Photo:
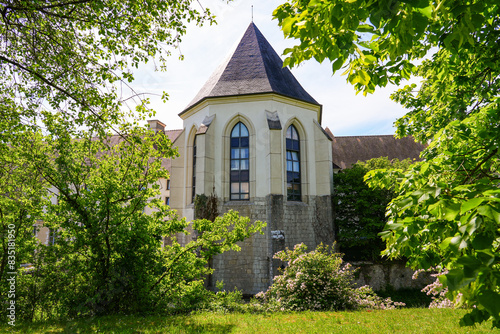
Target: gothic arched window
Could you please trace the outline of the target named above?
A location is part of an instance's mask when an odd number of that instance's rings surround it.
[[[301,184],[300,161],[300,139],[298,133],[296,129],[293,125],[290,125],[287,130],[286,135],[286,160],[287,182],[287,200],[292,201],[301,201]]]
[[[238,122],[233,128],[231,132],[230,145],[230,200],[249,200],[249,133],[247,127],[242,122]]]

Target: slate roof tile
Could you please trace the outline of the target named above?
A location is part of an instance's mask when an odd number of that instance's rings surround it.
[[[355,163],[359,161],[365,161],[373,158],[386,157],[391,160],[396,158],[400,160],[408,158],[417,160],[421,160],[419,156],[426,146],[414,141],[413,137],[406,137],[398,139],[391,135],[374,135],[372,136],[346,136],[344,137],[334,136],[332,142],[332,158],[334,165],[343,169],[351,167]]]

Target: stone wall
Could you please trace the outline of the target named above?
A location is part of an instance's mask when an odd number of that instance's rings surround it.
[[[214,289],[217,281],[224,281],[225,288],[230,290],[236,287],[245,294],[254,294],[266,290],[272,282],[272,277],[278,274],[278,268],[283,265],[280,261],[272,258],[275,253],[286,248],[293,248],[296,244],[305,243],[311,251],[320,243],[332,244],[334,239],[331,211],[330,196],[307,196],[305,202],[287,202],[282,195],[270,195],[263,198],[257,198],[250,202],[237,202],[233,201],[221,204],[219,210],[221,214],[230,210],[238,211],[241,216],[247,216],[253,221],[260,220],[268,223],[263,235],[257,234],[241,243],[241,252],[231,251],[215,256],[212,262],[215,271],[208,282],[209,288]]]
[[[355,282],[358,286],[369,285],[376,291],[410,289],[421,289],[435,280],[430,273],[426,272],[420,273],[417,279],[412,279],[414,271],[410,268],[405,267],[405,264],[401,262],[390,262],[381,264],[377,264],[370,262],[353,262],[352,265],[358,269],[355,275],[356,279]]]
[[[215,256],[212,262],[215,271],[212,275],[208,287],[213,290],[217,281],[223,281],[226,289],[231,290],[236,287],[245,294],[254,294],[260,291],[266,290],[269,284],[269,265],[267,228],[264,235],[256,234],[245,241],[238,243],[242,250],[238,252],[232,251],[228,251],[222,254]],[[265,199],[256,199],[251,202],[242,201],[240,202],[233,201],[222,204],[219,209],[220,215],[230,210],[238,211],[241,216],[245,216],[250,218],[252,222],[258,220],[267,221],[267,204]]]

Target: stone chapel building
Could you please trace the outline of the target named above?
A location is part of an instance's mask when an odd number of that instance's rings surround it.
[[[231,210],[239,211],[240,215],[267,222],[267,227],[264,235],[255,235],[243,243],[241,252],[230,252],[217,256],[213,260],[214,272],[212,282],[223,280],[227,288],[236,287],[246,293],[253,294],[267,289],[277,265],[271,258],[275,252],[302,242],[312,249],[321,242],[331,244],[334,239],[331,202],[332,184],[332,140],[321,126],[322,106],[306,92],[288,69],[284,67],[281,59],[255,25],[251,23],[233,54],[215,71],[192,101],[179,115],[183,120],[183,128],[173,141],[181,157],[171,160],[170,197],[170,206],[189,220],[194,218],[194,194],[216,194],[219,199],[221,213]]]
[[[363,151],[374,152],[374,157],[390,154],[395,142],[402,147],[410,146],[416,159],[420,150],[415,150],[413,140],[397,140],[392,136],[334,137],[330,130],[321,128],[322,107],[298,82],[256,26],[251,22],[233,53],[211,76],[195,97],[179,115],[183,121],[183,129],[166,131],[181,156],[166,163],[171,175],[165,189],[166,202],[181,215],[190,220],[194,219],[194,198],[196,194],[217,194],[220,214],[233,209],[249,219],[267,221],[265,235],[255,235],[241,244],[241,252],[231,251],[214,257],[212,265],[215,271],[209,283],[213,289],[216,281],[222,280],[228,290],[236,287],[246,294],[253,294],[268,289],[280,263],[272,258],[276,252],[303,242],[312,250],[322,242],[330,245],[335,241],[332,211],[333,172],[357,162],[348,147],[357,148],[359,155]],[[162,131],[165,125],[158,121],[149,121],[152,129]],[[336,152],[332,142],[338,142],[343,154],[332,160]],[[405,158],[412,155],[403,154]]]

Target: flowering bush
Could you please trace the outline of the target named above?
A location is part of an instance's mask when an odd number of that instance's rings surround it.
[[[372,289],[372,288],[366,285],[355,290],[357,295],[356,298],[359,308],[378,309],[394,309],[397,307],[402,307],[407,305],[402,302],[395,302],[390,298],[383,298],[377,295]]]
[[[272,308],[278,308],[282,310],[339,310],[365,308],[393,308],[402,304],[392,302],[389,298],[385,300],[379,297],[367,286],[356,288],[353,282],[353,275],[354,271],[349,263],[344,263],[340,255],[331,251],[330,247],[321,245],[314,251],[306,252],[307,248],[304,244],[297,244],[292,251],[288,249],[277,253],[274,257],[289,264],[282,270],[283,274],[275,277],[273,285],[265,292],[258,293],[255,297],[263,300]]]
[[[438,277],[442,275],[446,275],[448,272],[447,268],[442,271],[443,272],[431,274],[431,276],[437,278],[434,282],[424,287],[421,291],[432,297],[432,302],[430,303],[429,308],[454,308],[459,306],[458,301],[463,294],[459,293],[458,294],[455,302],[447,298],[448,292],[448,288],[443,286]],[[421,272],[432,271],[436,268],[432,268],[428,270],[419,269],[414,273],[412,278],[416,279]]]

